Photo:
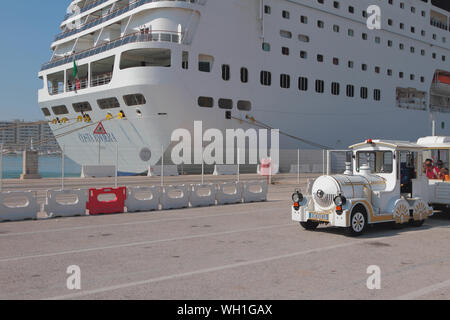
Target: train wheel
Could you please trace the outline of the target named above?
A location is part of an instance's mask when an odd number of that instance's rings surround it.
[[[348,233],[352,236],[357,236],[362,235],[367,227],[367,215],[364,209],[357,206],[353,211],[351,215],[350,223],[350,227],[348,229]]]
[[[307,222],[300,222],[301,225],[305,230],[312,231],[316,230],[319,225],[319,223],[308,220]]]
[[[413,221],[412,220],[411,225],[415,227],[420,227],[424,224],[425,220],[420,220],[416,221]]]

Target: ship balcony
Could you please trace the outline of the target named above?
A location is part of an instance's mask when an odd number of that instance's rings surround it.
[[[64,93],[77,92],[88,88],[92,88],[109,84],[112,81],[115,59],[114,57],[110,57],[101,60],[78,66],[78,73],[74,76],[74,69],[70,68],[47,76],[48,88],[48,93],[53,96]]]
[[[79,13],[81,14],[94,8],[110,0],[96,0],[98,1],[92,0],[87,0],[82,6],[78,6],[80,7],[80,11]],[[66,21],[73,16],[73,13],[67,13],[64,17],[63,21]]]
[[[150,3],[161,2],[175,2],[173,1],[199,4],[203,5],[207,0],[138,0],[132,2],[128,5],[124,7],[117,9],[102,16],[94,20],[80,26],[79,28],[65,31],[55,36],[54,40],[55,42],[89,29],[122,15],[127,12],[146,4]]]
[[[184,34],[183,32],[176,32],[164,30],[146,30],[148,31],[134,33],[99,45],[77,53],[65,57],[50,61],[42,66],[41,71],[53,68],[86,58],[95,55],[132,43],[147,42],[163,42],[182,43]]]

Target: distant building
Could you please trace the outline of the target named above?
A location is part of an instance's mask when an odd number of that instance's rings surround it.
[[[58,152],[60,149],[58,144],[48,124],[40,122],[27,122],[18,120],[8,122],[4,121],[0,122],[0,144],[3,144],[3,149],[10,151],[22,151],[32,147],[36,150],[46,152]]]

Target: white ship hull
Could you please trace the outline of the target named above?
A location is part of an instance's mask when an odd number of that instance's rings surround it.
[[[195,121],[203,121],[204,130],[211,128],[224,129],[249,128],[253,126],[224,118],[226,110],[217,107],[218,98],[234,100],[233,117],[244,119],[249,116],[260,122],[289,134],[335,149],[345,149],[350,145],[368,138],[412,140],[431,134],[433,118],[436,123],[436,135],[450,135],[450,112],[432,112],[427,104],[425,111],[397,107],[396,88],[410,88],[429,93],[436,70],[449,70],[450,52],[446,43],[432,49],[420,39],[385,30],[369,30],[358,15],[354,22],[331,13],[315,9],[319,5],[305,6],[301,1],[263,1],[271,6],[272,14],[260,20],[261,1],[232,1],[210,0],[203,6],[196,4],[182,4],[197,11],[201,14],[191,43],[152,42],[132,43],[76,62],[80,65],[115,55],[113,78],[109,84],[51,96],[46,87],[39,92],[39,101],[42,108],[88,101],[93,107],[89,114],[93,122],[103,120],[108,112],[117,114],[118,110],[102,110],[97,107],[96,99],[117,97],[126,116],[123,120],[102,121],[109,136],[99,143],[93,133],[95,125],[62,137],[57,135],[88,125],[83,123],[60,124],[51,125],[67,155],[79,164],[88,165],[98,164],[100,147],[100,163],[113,164],[116,158],[116,144],[119,149],[119,172],[142,173],[160,161],[163,149],[170,156],[170,139],[173,131],[180,128],[192,129]],[[171,49],[171,67],[146,67],[120,70],[120,53],[137,48],[158,48]],[[280,135],[280,166],[285,170],[296,161],[297,149],[313,149],[310,145]],[[141,93],[146,97],[146,104],[135,107],[123,106],[123,95]],[[200,54],[215,56],[211,72],[198,72],[197,59]],[[215,102],[214,108],[200,108],[196,102],[200,96],[213,97]],[[272,86],[262,86],[259,79],[261,70],[272,71]],[[404,43],[406,48],[414,46],[416,51],[426,47],[426,56],[411,54],[409,50],[399,51],[398,42]],[[238,100],[251,101],[252,111],[238,111],[235,106]],[[225,82],[221,76],[221,64],[231,65],[231,79]],[[280,88],[280,74],[290,74],[290,89]],[[299,91],[297,81],[300,76],[308,77],[308,91]],[[73,65],[68,64],[40,72],[43,77],[58,70],[70,69]],[[244,65],[249,71],[249,83],[240,82],[240,69]],[[325,81],[324,93],[316,93],[314,87],[316,78]],[[181,69],[183,51],[189,52],[189,70]],[[340,82],[340,95],[331,95],[331,82]],[[297,34],[306,34],[312,39],[308,45],[297,41]],[[177,2],[162,2],[145,5],[162,8],[171,7]],[[346,84],[355,85],[355,97],[346,97]],[[294,35],[291,40],[280,37],[280,29],[290,30]],[[370,1],[349,1],[359,9],[368,7]],[[359,87],[368,87],[368,99],[360,99]],[[265,52],[260,48],[263,41],[271,42],[272,52]],[[317,18],[326,21],[327,30],[321,30],[316,27]],[[430,5],[419,1],[413,1],[419,9],[429,10]],[[308,16],[309,24],[301,25],[298,18],[301,13]],[[287,21],[281,18],[282,9],[290,10],[291,18]],[[151,159],[147,161],[141,154],[145,147],[151,151]],[[374,101],[373,89],[381,90],[381,101]],[[283,46],[290,47],[290,56],[283,56],[280,51]],[[299,58],[299,50],[308,50],[308,58],[304,60]],[[447,55],[447,61],[430,58],[434,51],[438,56]],[[424,24],[429,34],[443,31]],[[397,47],[388,49],[384,43],[391,38]],[[331,27],[335,23],[341,26],[341,33],[334,33]],[[322,64],[316,61],[316,54],[323,54],[326,58]],[[69,108],[68,119],[74,119],[79,115]],[[350,26],[356,35],[350,38],[345,33]],[[375,44],[373,38],[378,36],[382,37],[382,44]],[[360,33],[367,33],[371,40],[362,40]],[[361,71],[361,63],[368,64],[368,71]],[[348,69],[347,60],[354,61],[354,68]],[[332,63],[333,57],[339,57],[339,66]],[[392,69],[393,76],[386,75],[386,69]],[[375,67],[380,67],[381,73],[374,72]],[[404,72],[404,77],[399,80],[399,72]],[[55,119],[55,115],[50,115],[47,120]],[[166,28],[174,28],[168,21]]]

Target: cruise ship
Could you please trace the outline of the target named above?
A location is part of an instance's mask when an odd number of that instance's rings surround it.
[[[275,128],[288,135],[280,135],[280,165],[283,172],[296,162],[297,150],[341,149],[368,138],[411,140],[432,134],[450,136],[450,3],[445,0],[149,0],[73,0],[51,45],[52,57],[41,68],[39,75],[43,85],[38,94],[40,107],[67,156],[82,165],[114,163],[118,147],[119,171],[140,174],[170,155],[172,132],[180,127],[193,131],[194,121],[202,121],[204,129]],[[103,135],[93,134],[100,120],[104,128]],[[367,10],[374,4],[381,10]]]

